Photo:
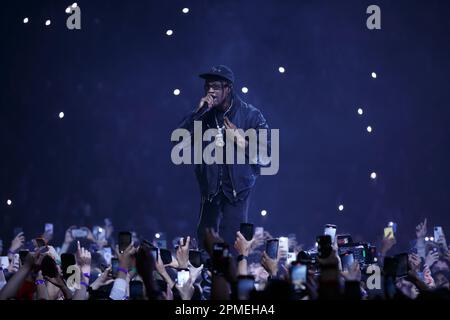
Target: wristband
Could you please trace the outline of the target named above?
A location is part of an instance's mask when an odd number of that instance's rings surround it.
[[[130,269],[129,272],[132,272],[137,273],[137,269],[138,268],[134,267]]]
[[[90,279],[90,274],[88,273],[83,273],[83,276],[88,277],[86,278]]]
[[[87,288],[89,288],[89,285],[86,283],[82,281],[80,281],[80,284],[86,287]]]
[[[239,262],[245,259],[247,260],[248,256],[242,255],[243,254],[237,256],[237,262]]]
[[[216,269],[213,269],[212,272],[213,275],[216,276],[225,276],[225,273]]]
[[[267,279],[270,280],[277,280],[278,278],[277,274],[273,275],[269,275]]]
[[[37,285],[41,284],[45,284],[45,281],[41,279],[39,279],[35,281],[36,286]]]
[[[128,274],[128,271],[126,269],[119,267],[117,269],[118,271],[122,271],[123,273]]]

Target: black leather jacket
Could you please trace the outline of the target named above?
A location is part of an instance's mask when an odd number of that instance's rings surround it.
[[[225,112],[224,116],[226,116],[236,127],[245,131],[250,128],[257,129],[267,129],[267,147],[270,151],[270,132],[268,124],[260,111],[253,106],[245,102],[237,95],[233,93],[233,102],[231,108]],[[233,191],[234,198],[237,199],[240,193],[253,187],[260,172],[260,165],[258,161],[256,164],[251,164],[246,154],[246,164],[227,164]],[[219,164],[205,164],[203,160],[202,163],[195,165],[195,171],[202,195],[210,199],[216,194],[219,188]],[[194,130],[194,121],[202,121],[202,135],[205,130],[212,128],[217,128],[213,109],[200,117],[194,111],[182,120],[178,128],[182,128],[186,129],[190,132],[192,138]],[[203,148],[211,142],[207,141],[203,143]]]

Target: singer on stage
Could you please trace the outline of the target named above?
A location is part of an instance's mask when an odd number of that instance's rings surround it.
[[[231,246],[234,242],[241,222],[247,222],[249,203],[251,191],[259,174],[260,167],[259,163],[251,164],[247,160],[245,164],[226,163],[225,152],[223,164],[207,164],[203,162],[195,165],[195,172],[200,188],[201,197],[200,212],[197,227],[198,246],[203,246],[205,228],[209,227],[214,229]],[[226,129],[241,129],[245,131],[250,128],[257,129],[269,129],[267,122],[259,110],[253,106],[243,101],[235,92],[233,87],[234,79],[234,74],[228,67],[221,65],[213,67],[209,72],[198,75],[205,80],[204,85],[205,96],[201,98],[198,107],[182,121],[179,127],[189,130],[193,134],[194,121],[202,121],[202,130],[204,131],[209,128],[217,128],[220,138],[216,136],[215,143],[221,146],[232,143],[247,147],[248,141],[237,132],[231,141],[228,137],[228,130],[226,138],[220,139]],[[270,134],[268,142],[270,145]]]

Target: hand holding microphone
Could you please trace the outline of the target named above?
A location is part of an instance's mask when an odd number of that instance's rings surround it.
[[[208,93],[205,97],[201,98],[199,105],[196,111],[196,113],[199,113],[201,109],[202,112],[200,113],[204,113],[208,111],[212,108],[214,102],[214,98],[209,94]]]

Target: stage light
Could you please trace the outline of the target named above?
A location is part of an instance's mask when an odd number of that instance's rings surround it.
[[[372,131],[372,127],[371,126],[367,126],[367,132],[371,133]]]
[[[159,234],[161,233],[155,233],[155,238],[159,239],[161,235]]]
[[[189,13],[189,8],[184,8],[183,7],[182,12],[186,14]]]
[[[284,73],[285,72],[285,68],[281,66],[280,66],[278,70],[279,70],[280,73]]]
[[[72,8],[76,8],[77,7],[77,3],[76,2],[72,4]]]
[[[358,112],[359,115],[362,115],[363,113],[363,109],[359,108],[357,112]]]
[[[243,93],[247,93],[248,92],[248,88],[246,87],[242,87],[242,91]]]
[[[377,262],[378,260],[375,256],[374,258],[374,262]]]
[[[376,179],[377,175],[375,172],[372,172],[370,176],[372,179]]]
[[[266,210],[262,210],[261,212],[261,216],[266,216],[267,215],[267,211]]]
[[[429,239],[430,241],[434,241],[434,237],[430,237]]]
[[[377,78],[377,74],[374,72],[372,72],[371,76],[373,77],[371,78],[375,78],[373,79]]]
[[[179,89],[175,89],[173,92],[174,95],[178,96],[180,94],[180,90]]]
[[[389,222],[388,225],[389,227],[393,227],[394,223],[395,222]]]
[[[60,112],[59,115],[60,120],[61,119],[64,118],[64,112]]]
[[[45,25],[48,26],[52,23],[51,22],[50,20],[46,20]]]
[[[343,211],[344,210],[344,206],[342,204],[340,205],[339,205],[338,209],[339,211]]]
[[[67,7],[65,11],[67,13],[71,13],[71,8],[69,7]]]
[[[169,36],[173,35],[173,30],[170,30],[170,29],[166,31],[166,35]]]
[[[12,205],[12,202],[9,198],[7,201],[7,205],[9,206]]]
[[[27,17],[23,19],[23,23],[25,24],[29,22],[29,19]]]
[[[425,237],[425,241],[429,241],[429,237]]]

